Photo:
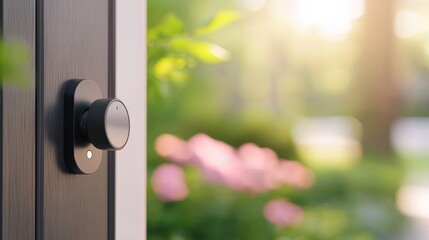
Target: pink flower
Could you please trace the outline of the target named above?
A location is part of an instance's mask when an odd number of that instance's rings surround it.
[[[187,144],[187,142],[173,135],[169,134],[161,134],[156,140],[155,145],[155,149],[158,154],[162,157],[167,158],[178,163],[182,164],[188,162],[191,157],[191,153],[188,149]]]
[[[246,178],[247,187],[250,191],[259,193],[260,192],[264,192],[276,188],[275,181],[273,181],[272,174],[276,169],[278,163],[278,159],[276,153],[270,149],[266,148],[262,148],[252,143],[247,143],[238,148],[238,154],[241,164],[245,170],[247,174],[247,180]]]
[[[158,166],[153,173],[151,181],[152,185],[154,191],[161,200],[166,201],[178,201],[182,200],[186,198],[188,194],[188,188],[185,181],[184,177],[184,173],[181,167],[174,164],[163,164]]]
[[[207,181],[223,184],[232,189],[254,193],[261,193],[278,188],[286,184],[296,187],[303,188],[311,187],[314,178],[313,173],[298,162],[292,161],[280,160],[275,152],[268,148],[262,148],[252,143],[243,144],[238,150],[223,142],[212,138],[205,134],[200,133],[190,138],[187,142],[172,135],[168,134],[164,134],[158,137],[156,141],[156,150],[160,156],[167,158],[177,163],[184,164],[191,164],[198,167]]]
[[[275,199],[270,201],[265,205],[264,210],[264,215],[267,220],[278,227],[284,227],[290,225],[296,225],[302,222],[303,218],[303,213],[302,209],[298,206],[287,201],[283,199]]]
[[[274,172],[273,177],[282,184],[287,184],[295,187],[302,188],[307,188],[313,185],[314,179],[314,175],[312,171],[304,167],[303,165],[296,161],[280,160],[279,164]]]
[[[188,141],[190,151],[193,153],[193,161],[202,171],[205,178],[209,181],[223,183],[232,188],[237,189],[241,188],[242,171],[234,148],[223,142],[214,139],[204,134],[197,134]]]

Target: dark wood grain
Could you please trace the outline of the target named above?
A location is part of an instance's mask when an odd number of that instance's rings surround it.
[[[10,40],[22,42],[27,46],[31,61],[28,65],[29,77],[27,85],[22,88],[4,85],[2,96],[2,154],[1,158],[2,176],[2,202],[1,211],[2,209],[1,239],[34,239],[35,233],[35,141],[35,123],[36,119],[35,114],[35,77],[34,69],[35,47],[35,4],[33,0],[2,0],[2,25],[3,35],[6,40]]]
[[[108,0],[44,0],[43,7],[43,73],[43,116],[44,120],[43,157],[43,204],[43,239],[50,240],[76,240],[108,239],[108,168],[107,153],[104,154],[102,164],[95,174],[89,175],[77,175],[68,173],[63,161],[63,108],[62,89],[66,80],[88,78],[98,82],[104,98],[108,95],[109,37],[109,16],[108,12],[109,8]]]

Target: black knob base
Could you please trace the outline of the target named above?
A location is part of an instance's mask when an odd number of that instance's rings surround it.
[[[101,92],[98,86],[94,81],[86,79],[87,80],[71,80],[66,83],[64,94],[64,155],[65,163],[72,173],[81,174],[90,174],[95,172],[99,167],[102,161],[103,154],[101,150],[97,148],[82,134],[81,127],[81,120],[84,114],[89,108],[93,102],[102,97]]]

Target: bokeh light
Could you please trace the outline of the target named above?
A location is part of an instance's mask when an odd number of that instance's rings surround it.
[[[429,221],[429,204],[428,206],[429,198],[429,186],[409,185],[405,185],[399,189],[397,196],[397,203],[400,210],[404,213],[412,217],[425,219]]]
[[[327,117],[325,118],[309,118],[301,120],[294,125],[293,132],[293,139],[297,145],[297,149],[301,160],[313,167],[318,168],[339,169],[350,168],[356,165],[362,156],[361,146],[359,141],[360,135],[360,124],[355,119],[346,117]]]

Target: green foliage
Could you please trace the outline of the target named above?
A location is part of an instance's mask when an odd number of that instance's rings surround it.
[[[29,71],[28,67],[29,57],[27,49],[25,44],[19,41],[0,41],[0,82],[2,86],[5,84],[14,86],[19,87],[28,87],[29,83],[28,81],[29,77]]]
[[[220,46],[212,42],[202,39],[208,35],[219,30],[240,18],[240,13],[225,10],[218,13],[206,24],[191,31],[187,31],[182,21],[175,15],[170,13],[157,25],[148,30],[148,78],[149,100],[153,99],[160,95],[167,95],[169,83],[182,84],[189,80],[189,72],[199,62],[207,64],[214,64],[226,61],[230,58],[229,52]]]

